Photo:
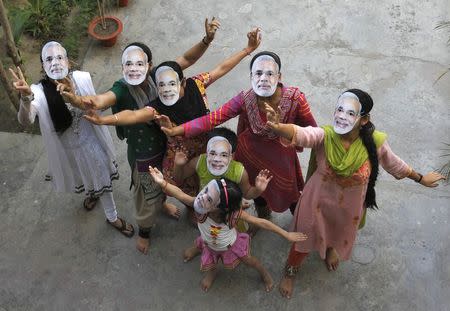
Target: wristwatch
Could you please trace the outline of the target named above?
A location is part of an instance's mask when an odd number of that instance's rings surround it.
[[[30,102],[34,100],[34,93],[30,93],[32,94],[25,96],[21,95],[21,99],[25,102]]]

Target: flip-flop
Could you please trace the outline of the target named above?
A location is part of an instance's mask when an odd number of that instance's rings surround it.
[[[116,227],[113,222],[110,222],[107,218],[106,221],[109,224],[125,236],[129,238],[130,238],[134,235],[135,231],[133,226],[130,223],[131,229],[128,229],[127,226],[128,225],[126,221],[123,219],[119,217],[117,217],[121,222],[122,225],[120,227]]]
[[[99,199],[99,197],[87,197],[83,202],[83,207],[88,211],[92,211],[95,207]]]

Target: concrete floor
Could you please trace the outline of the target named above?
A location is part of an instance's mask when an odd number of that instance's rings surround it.
[[[424,188],[409,180],[397,181],[383,171],[376,186],[380,211],[369,213],[368,223],[358,236],[351,261],[341,263],[338,272],[329,273],[316,253],[309,257],[298,277],[293,298],[289,301],[281,298],[277,290],[266,294],[256,273],[243,267],[221,273],[211,290],[206,295],[198,288],[201,277],[198,258],[186,264],[181,260],[181,252],[199,233],[187,223],[185,212],[178,223],[161,215],[154,233],[150,253],[146,257],[136,251],[134,241],[123,237],[105,223],[103,210],[97,209],[87,214],[81,206],[83,196],[71,194],[57,194],[43,178],[47,169],[46,155],[40,136],[0,133],[0,179],[2,224],[0,228],[0,310],[355,310],[449,310],[448,299],[450,292],[450,244],[450,195],[449,186],[444,184],[435,189]],[[159,1],[130,0],[130,6],[113,13],[124,21],[124,31],[115,47],[107,49],[92,42],[83,64],[84,69],[91,72],[98,92],[106,91],[121,75],[120,54],[123,47],[134,40],[144,41],[152,48],[155,64],[178,56],[203,37],[203,23],[206,16],[217,16],[222,24],[214,42],[201,60],[185,73],[189,75],[212,69],[220,60],[246,45],[245,33],[254,25],[263,28],[263,41],[259,50],[273,50],[281,56],[283,80],[286,84],[298,86],[305,93],[319,125],[329,123],[335,99],[345,88],[358,87],[369,91],[375,102],[372,119],[379,129],[388,132],[391,148],[414,168],[423,173],[440,167],[445,162],[442,142],[449,142],[450,74],[435,83],[436,79],[450,64],[449,46],[445,45],[450,32],[433,30],[439,21],[450,20],[448,0],[416,1],[412,0],[396,1],[266,1]],[[274,234],[260,231],[253,240],[252,254],[260,259],[278,282],[289,244]],[[248,59],[207,90],[213,109],[241,90],[249,88]],[[115,138],[122,179],[115,183],[115,198],[121,215],[133,222],[133,204],[129,186],[129,169],[125,158],[126,145]],[[274,223],[287,227],[291,217],[289,213],[273,216]],[[300,155],[302,164],[307,163],[308,153]]]

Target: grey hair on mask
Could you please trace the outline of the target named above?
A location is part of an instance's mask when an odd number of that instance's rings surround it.
[[[48,41],[43,47],[41,51],[41,60],[44,61],[45,61],[44,57],[45,59],[44,53],[48,48],[52,47],[56,47],[56,46],[61,48],[64,52],[64,56],[67,57],[67,52],[65,48],[58,42],[54,41]]]
[[[180,82],[178,73],[171,67],[167,66],[161,66],[156,70],[155,75],[156,82],[158,82],[159,78],[158,78],[160,74],[167,71],[171,71],[175,73],[176,74],[177,82]]]
[[[252,73],[256,63],[262,61],[270,61],[274,63],[275,64],[277,73],[279,72],[279,66],[277,62],[276,62],[274,58],[268,55],[264,54],[256,58],[253,63],[252,68]]]
[[[124,50],[122,54],[122,65],[125,65],[127,61],[129,51],[130,52],[135,51],[137,50],[143,53],[144,57],[144,58],[145,63],[148,63],[148,58],[147,54],[143,51],[143,49],[137,46],[131,45]]]
[[[345,92],[340,95],[336,104],[335,107],[336,108],[347,98],[351,98],[357,101],[359,105],[359,109],[361,112],[362,106],[359,100],[358,96],[353,93],[349,92]]]

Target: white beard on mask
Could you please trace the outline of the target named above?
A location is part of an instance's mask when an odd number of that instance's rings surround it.
[[[252,88],[253,90],[258,96],[263,97],[268,97],[272,96],[275,92],[277,87],[277,84],[273,85],[269,84],[268,86],[267,84],[265,88],[258,88],[258,83],[252,80]],[[269,87],[271,88],[266,88]]]
[[[333,128],[336,133],[341,135],[349,133],[354,127],[354,124],[344,125],[339,124],[339,121],[334,120],[333,124]]]
[[[219,169],[214,168],[208,161],[207,164],[207,168],[210,173],[215,176],[220,176],[222,175],[227,171],[228,167],[229,166],[225,166]]]
[[[159,97],[162,103],[166,106],[173,106],[179,99],[179,93],[174,92],[170,92],[170,93],[171,94],[162,96],[160,95]],[[171,98],[164,98],[164,96],[167,96]]]
[[[45,71],[48,77],[54,80],[60,80],[65,78],[68,74],[68,67],[64,66],[58,66],[58,68],[57,69],[53,68],[54,69],[46,68],[45,67]]]
[[[148,67],[146,67],[145,70],[141,70],[131,73],[128,70],[127,72],[123,71],[123,75],[124,79],[128,84],[133,85],[140,85],[146,78],[148,70]]]

